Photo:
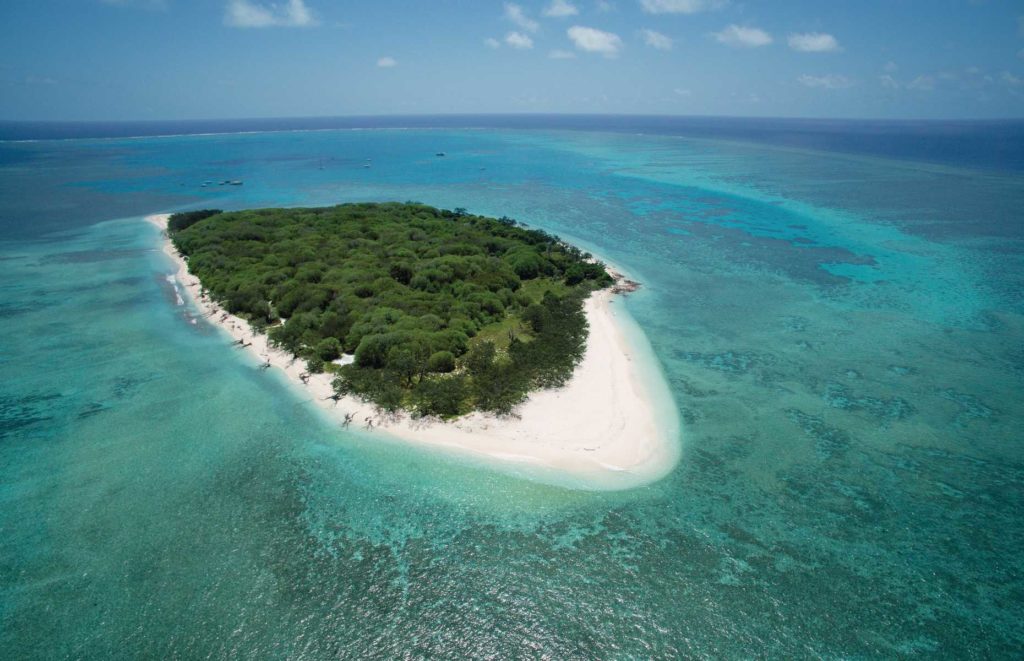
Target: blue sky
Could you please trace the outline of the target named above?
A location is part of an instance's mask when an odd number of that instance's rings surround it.
[[[998,0],[774,0],[523,0],[513,3],[483,0],[376,0],[3,0],[0,10],[0,119],[78,119],[101,120],[506,112],[607,113],[819,117],[940,118],[1024,117],[1024,3]]]

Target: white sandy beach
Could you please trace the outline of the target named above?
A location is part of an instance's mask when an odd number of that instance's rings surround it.
[[[164,232],[163,249],[176,265],[177,290],[188,295],[210,322],[218,325],[236,341],[241,339],[261,361],[283,372],[327,414],[340,424],[347,412],[357,414],[351,428],[493,462],[501,467],[545,481],[596,489],[623,489],[651,482],[670,472],[679,457],[679,422],[666,382],[639,330],[629,331],[628,313],[615,304],[616,295],[606,289],[589,297],[585,307],[590,329],[585,356],[569,383],[561,389],[535,392],[517,411],[517,416],[502,418],[476,413],[448,422],[377,415],[373,405],[348,396],[336,403],[328,398],[333,394],[330,374],[314,374],[303,384],[304,362],[270,346],[265,334],[253,334],[246,320],[230,315],[201,293],[200,285],[166,235],[167,213],[146,218]],[[372,432],[365,427],[368,416],[373,422]]]

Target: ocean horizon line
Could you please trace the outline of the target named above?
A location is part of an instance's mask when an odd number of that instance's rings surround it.
[[[1024,119],[939,120],[790,118],[717,116],[525,113],[521,114],[358,115],[323,117],[102,121],[40,121],[0,120],[0,144],[97,140],[115,140],[330,131],[415,130],[479,131],[484,130],[596,132],[699,139],[706,138],[813,151],[878,156],[893,159],[963,166],[998,171],[1024,171]]]
[[[458,129],[481,128],[516,128],[516,126],[471,123],[467,124],[437,123],[446,120],[521,120],[525,122],[540,120],[568,121],[577,120],[637,120],[737,124],[756,122],[822,127],[833,126],[847,129],[857,125],[883,127],[989,126],[1024,125],[1024,117],[986,118],[910,118],[743,115],[719,115],[644,113],[472,113],[455,112],[451,113],[407,113],[320,115],[301,115],[132,119],[51,119],[39,120],[17,119],[0,119],[0,142],[22,142],[65,139],[85,139],[102,136],[96,135],[68,136],[9,137],[11,129],[77,128],[109,129],[116,127],[154,127],[223,124],[265,124],[285,122],[308,123],[343,122],[357,124],[341,126],[323,126],[321,130],[340,128],[435,128]],[[102,137],[172,137],[176,135],[195,135],[229,133],[258,133],[275,131],[314,130],[303,127],[283,127],[213,131],[197,130],[174,134],[154,133],[106,135]],[[520,126],[527,129],[547,128],[530,123]],[[414,124],[389,124],[396,121],[410,122]],[[388,126],[379,126],[384,122],[389,122]]]

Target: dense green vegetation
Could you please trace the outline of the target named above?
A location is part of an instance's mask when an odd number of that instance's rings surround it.
[[[326,208],[266,209],[224,213],[213,210],[177,214],[168,221],[171,238],[209,294],[231,312],[246,318],[276,345],[306,360],[311,372],[331,371],[338,394],[355,394],[389,411],[405,408],[419,414],[450,417],[477,409],[507,414],[533,388],[563,385],[582,356],[588,331],[581,303],[590,291],[613,284],[603,265],[589,261],[589,255],[543,231],[528,229],[507,218],[493,219],[411,203],[349,204]],[[333,362],[344,353],[354,354],[354,363],[340,367]]]
[[[222,213],[222,210],[210,209],[198,210],[173,214],[168,221],[168,230],[172,233],[186,228],[208,217]]]

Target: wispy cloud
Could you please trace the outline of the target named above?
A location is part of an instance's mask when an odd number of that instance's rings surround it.
[[[741,47],[750,48],[766,46],[773,43],[773,38],[766,32],[758,28],[740,26],[735,24],[731,24],[719,32],[712,34],[718,42],[733,47]]]
[[[1014,88],[1019,88],[1024,86],[1024,80],[1008,71],[1003,71],[1000,76],[1000,80],[1009,87]]]
[[[727,4],[727,0],[640,0],[640,4],[644,12],[654,14],[693,14],[708,10],[721,8]]]
[[[799,33],[789,35],[788,40],[788,44],[791,49],[802,52],[833,52],[841,50],[838,40],[833,35],[826,33]]]
[[[613,11],[615,7],[613,3],[607,0],[598,0],[595,4],[596,11],[599,13],[605,13]]]
[[[892,73],[897,71],[899,67],[894,61],[889,61],[883,66],[883,70],[888,73]]]
[[[505,37],[505,43],[514,48],[519,49],[529,49],[533,47],[533,40],[528,35],[514,31],[510,31]]]
[[[496,49],[500,48],[500,42],[496,39],[492,37],[484,38],[484,43],[488,48]]]
[[[549,52],[548,57],[551,59],[576,59],[576,54],[570,51],[556,49]]]
[[[587,52],[599,53],[607,57],[616,57],[622,47],[622,40],[618,35],[593,28],[581,26],[572,26],[566,33],[577,49]]]
[[[538,22],[528,17],[522,6],[514,3],[506,3],[504,6],[504,18],[523,29],[532,32],[536,32],[539,28]]]
[[[887,89],[894,90],[900,89],[901,85],[894,77],[888,74],[884,74],[879,77],[879,81],[882,87]]]
[[[579,15],[579,10],[573,3],[568,0],[552,0],[541,13],[545,16],[552,17],[565,17]]]
[[[936,80],[934,76],[926,75],[922,75],[917,77],[907,84],[908,89],[919,91],[930,91],[934,89]]]
[[[836,74],[828,74],[821,76],[816,76],[804,74],[798,77],[798,82],[807,87],[825,89],[831,90],[848,88],[855,84],[850,79],[844,76]]]
[[[978,66],[969,66],[964,68],[944,70],[922,74],[903,84],[887,74],[879,77],[882,87],[892,90],[903,89],[920,92],[942,91],[948,93],[955,90],[985,94],[1001,89],[1017,97],[1024,95],[1024,80],[1010,71],[993,72]]]
[[[57,79],[47,76],[30,75],[25,76],[22,80],[23,85],[42,86],[48,86],[57,85],[60,83]]]
[[[376,65],[380,68],[393,68],[398,66],[398,61],[394,58],[389,56],[385,56],[378,59]]]
[[[677,95],[683,97],[687,97],[692,96],[692,92],[690,89],[680,88],[674,88],[673,92]]]
[[[284,5],[256,3],[251,0],[229,0],[225,10],[224,23],[230,27],[245,28],[292,27],[309,27],[317,25],[318,21],[313,13],[305,4],[304,0],[288,0]]]
[[[668,51],[672,49],[673,41],[670,37],[656,31],[648,29],[642,29],[641,34],[645,44],[658,50]]]

